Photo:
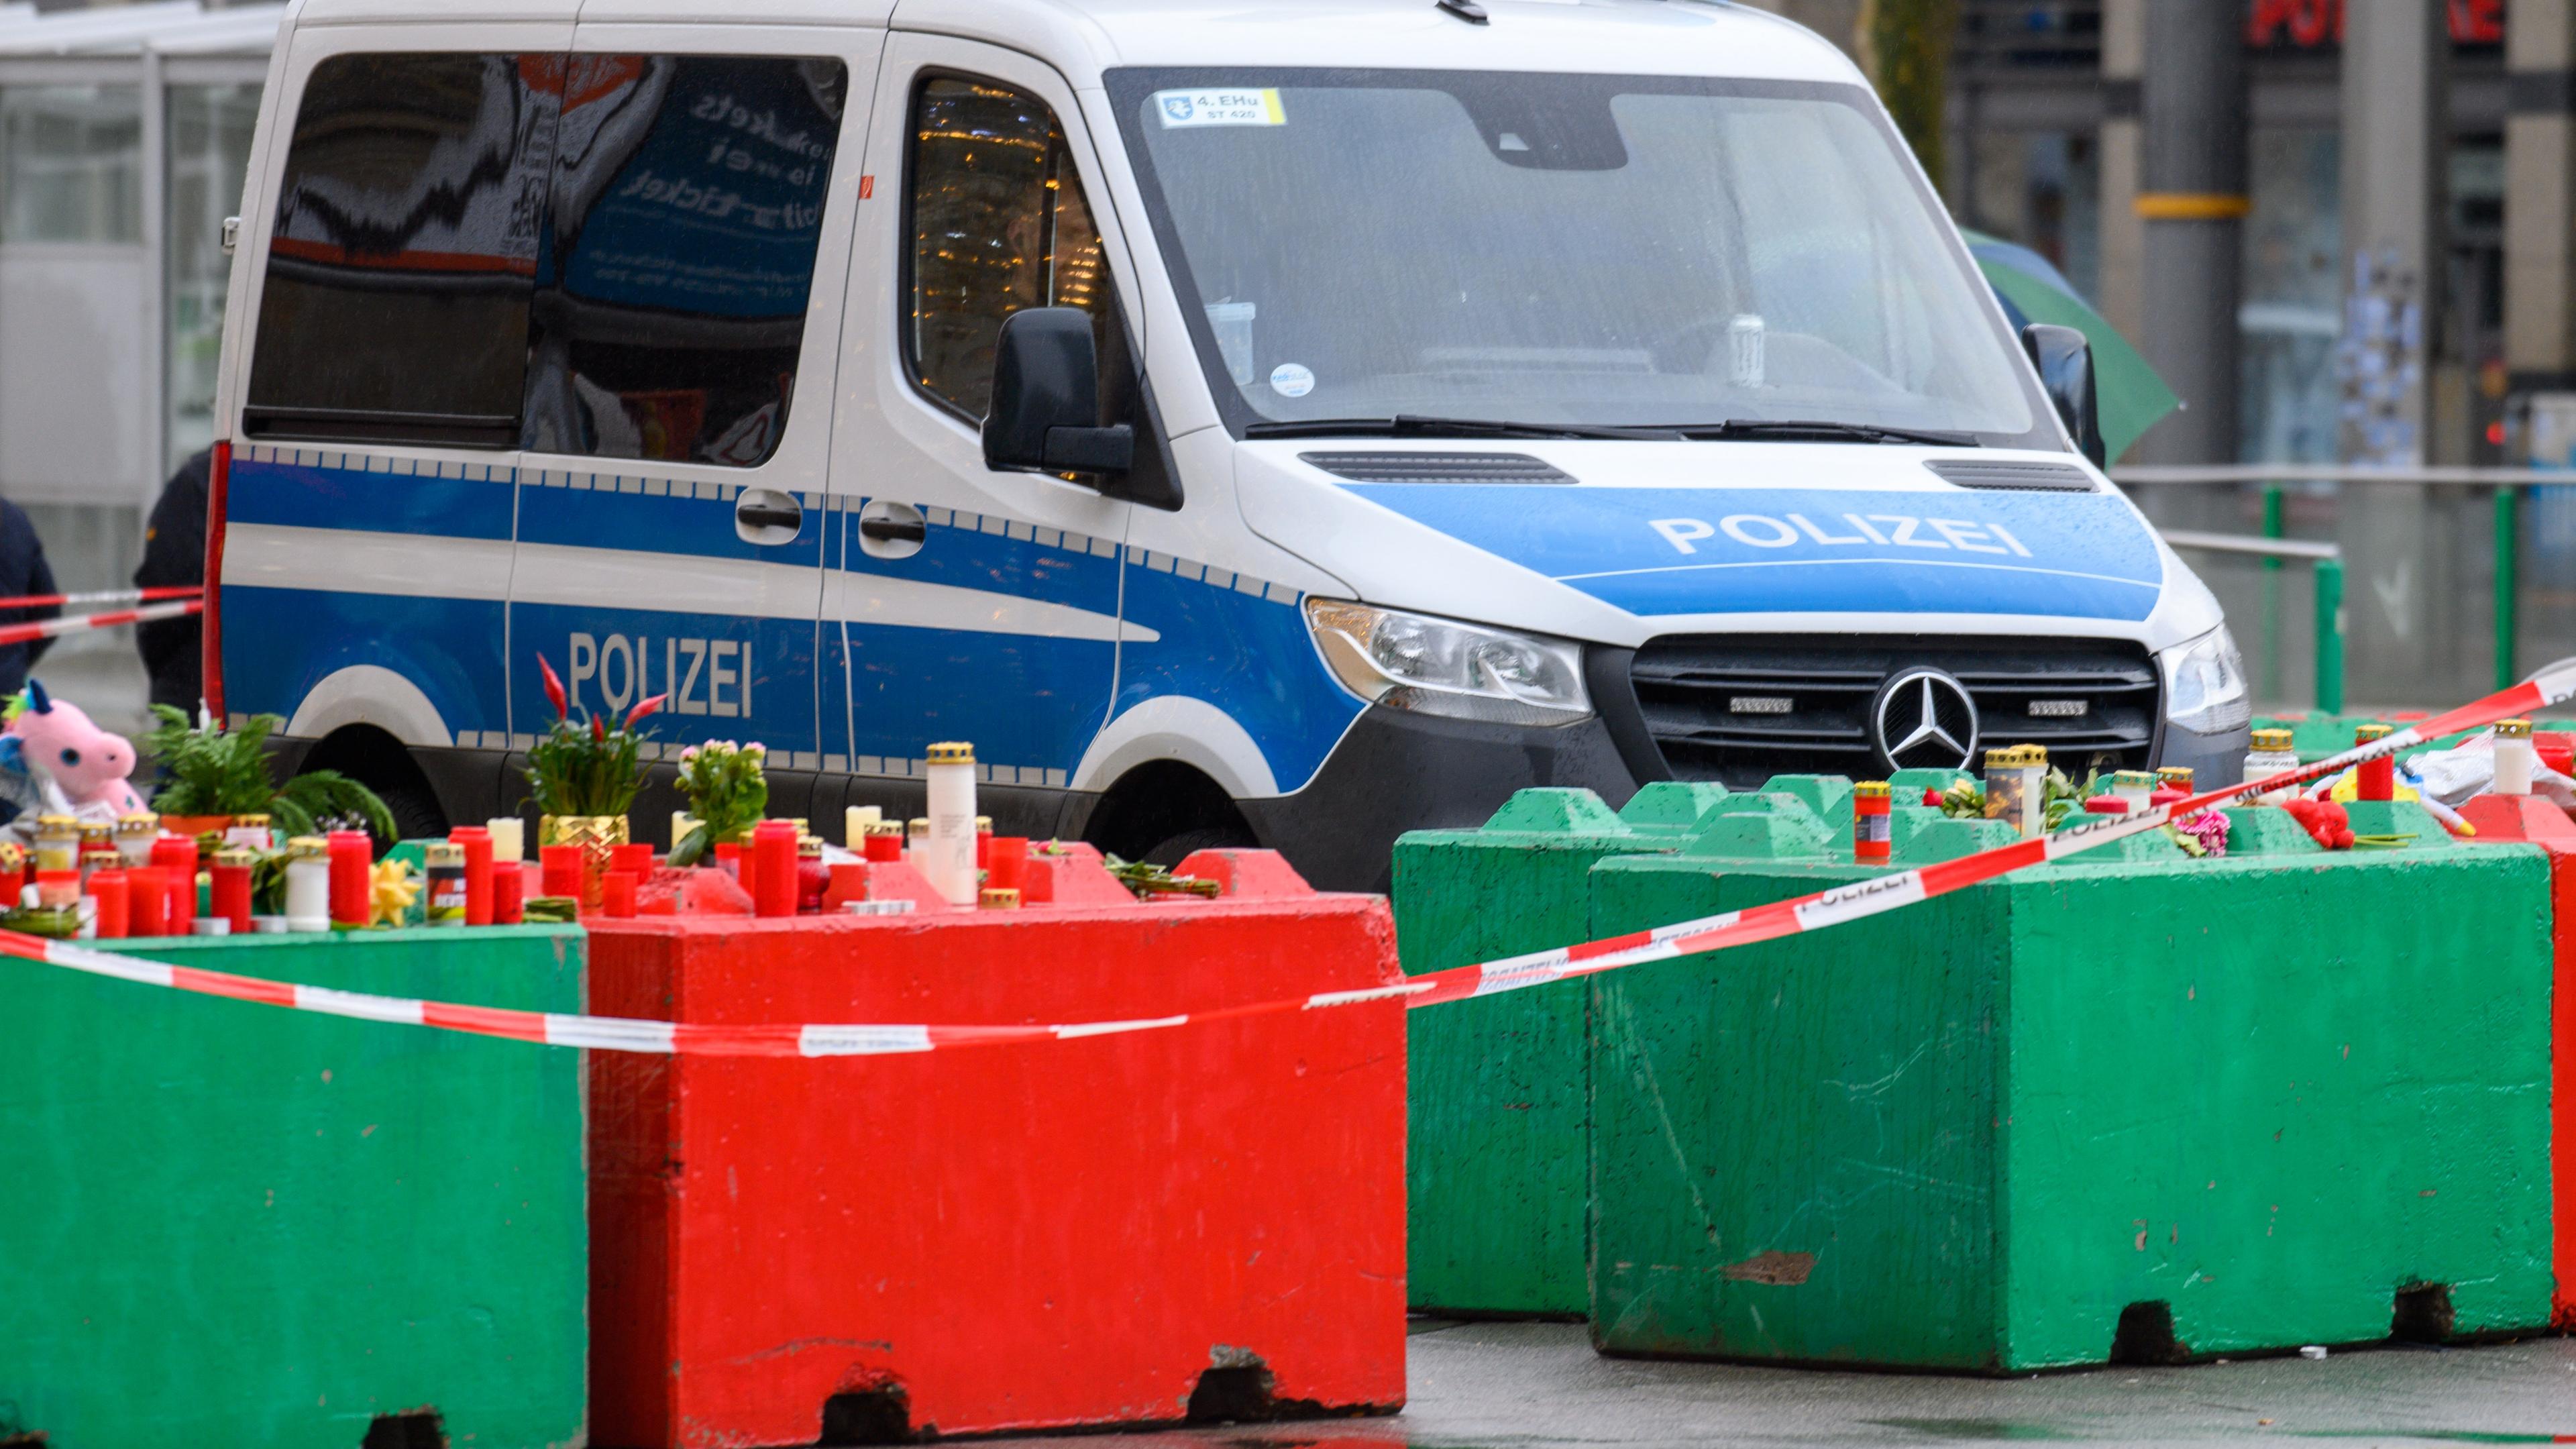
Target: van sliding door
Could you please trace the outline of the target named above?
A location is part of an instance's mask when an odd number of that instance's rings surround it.
[[[510,612],[513,743],[523,748],[553,717],[535,660],[542,653],[562,675],[576,721],[668,695],[647,755],[673,758],[684,745],[721,737],[768,746],[776,814],[808,815],[804,791],[824,762],[816,726],[816,624],[827,517],[824,488],[838,330],[860,142],[880,37],[869,31],[603,25],[581,27],[561,73],[562,116],[529,338],[529,367]],[[659,840],[657,822],[638,810],[640,832]]]

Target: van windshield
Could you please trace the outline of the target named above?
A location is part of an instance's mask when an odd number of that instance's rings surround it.
[[[1154,226],[1212,384],[1234,432],[1308,420],[1428,416],[1576,427],[1691,427],[1795,421],[1963,435],[1960,440],[2061,448],[2014,356],[2012,336],[1873,103],[1856,87],[1810,83],[1452,72],[1117,70],[1108,79]]]

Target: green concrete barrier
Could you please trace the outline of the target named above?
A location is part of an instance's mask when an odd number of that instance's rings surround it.
[[[1587,993],[1570,987],[1520,992],[1414,1014],[1410,1020],[1409,1299],[1415,1307],[1454,1313],[1580,1317],[1589,1305],[1585,1262],[1589,1028]],[[1703,852],[1736,857],[1848,853],[1849,783],[1820,777],[1778,777],[1756,791],[1730,794],[1717,784],[1652,783],[1615,813],[1587,790],[1534,789],[1518,793],[1480,830],[1411,832],[1395,848],[1393,901],[1403,968],[1415,975],[1589,939],[1588,872],[1602,858],[1677,850],[1696,837]],[[1807,798],[1839,803],[1847,822],[1839,836],[1808,807]]]
[[[0,1444],[39,1434],[48,1449],[117,1449],[145,1445],[250,1445],[318,1449],[434,1441],[369,1432],[378,1417],[435,1412],[449,1445],[512,1449],[579,1444],[585,1433],[587,1253],[578,1053],[191,995],[12,960],[0,962],[0,1020],[10,1028],[0,1067],[0,1128],[13,1184],[0,1201]],[[559,1012],[581,1010],[585,936],[574,926],[109,942],[151,959],[357,991]]]
[[[2160,834],[1826,931],[1594,978],[1593,1338],[1605,1352],[2004,1372],[2373,1341],[2537,1329],[2548,1319],[2550,911],[2545,860],[2528,846],[2455,845],[2412,805],[2377,808],[2386,833],[2419,833],[2411,848],[2327,854],[2277,810],[2236,810],[2226,859],[2186,860]],[[1605,861],[1592,872],[1594,935],[1785,899],[1870,873],[1849,866],[1715,862],[1686,855]],[[2000,822],[1953,820],[1926,825],[1898,854],[1901,865],[1999,842]]]
[[[1587,1309],[1584,1259],[1586,997],[1578,990],[1515,993],[1410,1016],[1409,1299],[1415,1307],[1504,1315],[1579,1316]],[[1402,965],[1412,975],[1581,941],[1589,916],[1587,872],[1603,856],[1676,849],[1703,815],[1730,799],[1722,785],[1650,784],[1616,813],[1589,790],[1521,790],[1482,829],[1409,832],[1395,846],[1392,899]]]

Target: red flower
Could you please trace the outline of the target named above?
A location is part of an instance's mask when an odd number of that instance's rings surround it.
[[[607,734],[604,716],[594,715],[592,719],[592,731],[595,741],[604,742]]]
[[[631,729],[640,721],[658,711],[667,699],[667,693],[649,697],[638,702],[628,713],[624,722],[624,728]]]
[[[561,680],[543,655],[539,653],[538,658],[547,697],[557,712],[559,719],[568,719],[568,698]]]

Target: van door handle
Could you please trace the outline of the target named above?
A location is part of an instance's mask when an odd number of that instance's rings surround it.
[[[745,489],[738,501],[735,516],[738,537],[754,545],[773,546],[792,542],[801,532],[803,509],[793,494],[771,489]]]
[[[870,500],[861,510],[857,526],[860,550],[867,556],[883,560],[899,560],[914,556],[922,550],[927,538],[926,520],[920,509],[911,504],[884,498]]]

